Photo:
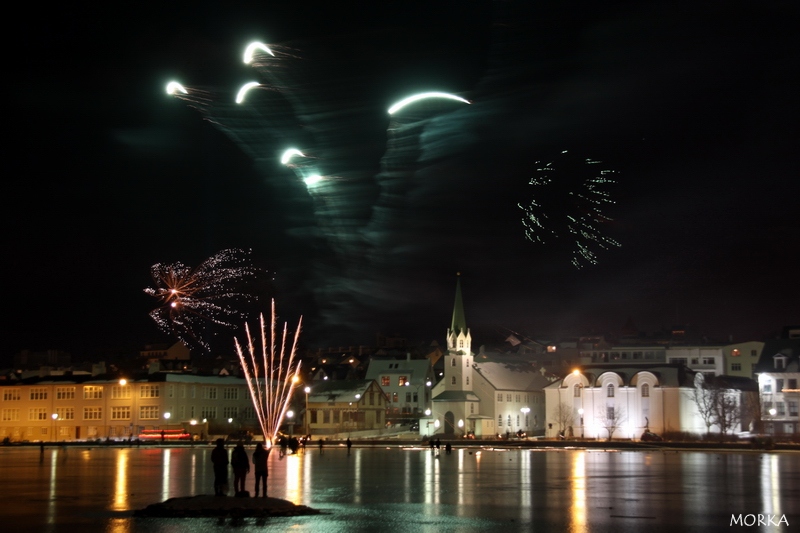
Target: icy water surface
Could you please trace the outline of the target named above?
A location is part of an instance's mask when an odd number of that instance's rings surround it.
[[[458,448],[451,454],[435,455],[425,448],[380,447],[354,447],[349,457],[345,448],[316,449],[280,458],[276,450],[270,457],[269,494],[324,511],[322,516],[262,519],[175,519],[133,518],[132,511],[170,498],[213,493],[213,474],[210,461],[211,445],[191,448],[116,448],[94,447],[47,448],[42,455],[37,447],[0,447],[0,515],[5,532],[49,532],[64,531],[130,533],[253,531],[343,532],[418,531],[435,533],[483,531],[652,532],[752,530],[731,523],[733,515],[748,523],[762,515],[761,531],[797,531],[800,524],[800,453],[563,450]],[[252,493],[252,473],[247,484]]]

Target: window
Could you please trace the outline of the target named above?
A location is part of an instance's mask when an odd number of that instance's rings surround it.
[[[203,399],[217,400],[217,388],[215,387],[203,387],[202,389],[203,395]]]
[[[732,363],[731,368],[732,371],[741,371],[742,367],[741,363]]]
[[[392,399],[393,403],[398,403],[399,401],[398,397],[398,393],[396,392],[395,391],[392,395]]]
[[[689,359],[685,358],[671,358],[669,363],[678,364],[687,365]]]
[[[773,403],[772,401],[765,401],[764,404],[764,410],[765,414],[771,414],[768,412],[772,409]]]
[[[468,375],[465,379],[466,379],[466,385],[469,385],[470,383]]]
[[[641,396],[644,397],[649,397],[649,393],[650,389],[649,384],[646,383],[642,385],[641,390]]]
[[[787,389],[796,390],[797,388],[797,378],[787,379]]]
[[[503,396],[502,393],[498,393],[497,397],[497,401],[500,402],[504,401],[503,400]]]
[[[238,388],[234,387],[225,387],[223,390],[223,400],[238,400]]]
[[[788,404],[789,411],[789,415],[794,417],[798,416],[798,402],[796,401],[789,401]]]
[[[508,415],[507,418],[507,426],[510,427],[512,426],[512,422],[511,415]]]
[[[227,407],[223,407],[223,418],[227,419],[230,418],[237,418],[238,416],[238,408],[235,406],[225,406]]]
[[[762,392],[765,393],[771,393],[772,391],[772,387],[771,383],[767,382],[765,382],[763,386],[763,388]]]
[[[98,420],[102,419],[102,407],[84,407],[83,412],[83,420]]]
[[[502,416],[501,414],[499,415],[498,416],[498,427],[502,427],[503,423]]]
[[[712,357],[703,357],[702,359],[702,363],[705,365],[714,365],[715,363],[715,359]]]
[[[83,391],[83,398],[88,400],[97,399],[103,399],[103,388],[100,386],[84,386]]]
[[[515,397],[515,400],[518,404],[520,401],[520,396],[518,393]]]
[[[381,386],[389,386],[390,384],[390,377],[388,376],[382,376],[381,379]]]
[[[775,392],[782,392],[782,391],[784,387],[784,379],[776,379],[775,381],[776,385]]]
[[[469,368],[469,358],[465,358],[465,367]]]
[[[130,399],[132,395],[131,391],[132,387],[128,385],[114,385],[111,389],[111,399]]]
[[[474,403],[470,403],[470,414],[474,414]]]
[[[615,411],[613,406],[607,406],[606,418],[607,422],[614,422],[616,419]]]
[[[733,357],[737,357],[741,356],[741,353],[739,349],[733,349],[730,355]]]
[[[575,384],[573,388],[574,394],[573,392],[574,397],[578,398],[581,397],[582,391],[581,393],[582,388],[582,384]]]
[[[216,406],[205,406],[201,408],[201,418],[208,419],[217,419],[217,410]]]
[[[408,381],[407,376],[399,376],[398,381],[398,386],[405,386]]]
[[[512,396],[511,394],[507,394],[506,396],[506,400],[507,402],[511,402],[512,400]]]
[[[38,388],[30,388],[30,400],[47,400],[47,388],[42,388],[36,387]]]
[[[409,392],[410,393],[406,393],[405,398],[406,403],[410,403],[411,401],[411,393]]]
[[[463,348],[464,346],[464,342],[463,340],[459,340],[459,348]]]
[[[2,421],[20,421],[20,409],[10,409],[4,408],[2,411]]]
[[[516,415],[516,424],[518,428],[520,425],[520,415]]]
[[[780,417],[785,415],[785,403],[783,402],[777,402],[776,405],[777,409],[777,413]]]
[[[140,406],[140,410],[139,417],[142,420],[159,420],[159,406]],[[210,417],[204,417],[207,418],[212,418]]]
[[[311,410],[310,423],[311,424],[317,424],[317,415],[318,411],[316,410]]]
[[[456,366],[456,362],[455,357],[451,357],[451,366],[454,367]]]
[[[157,398],[160,396],[159,385],[142,385],[140,389],[140,398]]]
[[[615,396],[614,386],[613,384],[609,384],[607,387],[607,397],[609,397],[610,398]]]
[[[30,408],[29,411],[29,420],[47,420],[47,412],[45,408]]]
[[[454,375],[451,379],[451,383],[452,385],[456,385],[456,378]]]
[[[21,393],[19,388],[11,388],[3,390],[3,401],[16,401],[21,400]]]
[[[75,387],[56,387],[56,400],[62,400],[75,399]]]
[[[757,357],[758,353],[757,355],[757,350],[751,350],[751,354],[750,352],[751,357]]]
[[[130,420],[131,416],[131,410],[130,406],[125,406],[121,407],[111,407],[111,420]]]
[[[75,416],[74,409],[73,407],[59,407],[55,409],[58,416],[58,420],[74,420]]]

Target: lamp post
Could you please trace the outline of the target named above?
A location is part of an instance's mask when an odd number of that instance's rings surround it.
[[[581,437],[583,440],[584,436],[584,408],[579,408],[578,412],[580,416],[581,433]]]
[[[293,428],[294,422],[293,424],[294,411],[290,410],[286,411],[286,416],[289,422],[289,431],[290,437],[292,436],[293,432]]]
[[[356,430],[360,429],[359,428],[359,407],[361,396],[361,394],[357,394],[355,395],[356,401]]]
[[[304,418],[305,426],[305,435],[310,435],[309,428],[309,421],[310,415],[308,407],[309,394],[312,389],[308,386],[304,387],[305,397],[305,414]]]
[[[52,425],[53,429],[53,442],[57,442],[57,438],[55,434],[56,424],[56,420],[57,420],[59,416],[57,413],[52,413],[51,417],[53,421]]]

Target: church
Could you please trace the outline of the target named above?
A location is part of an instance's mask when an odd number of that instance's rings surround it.
[[[441,435],[445,437],[505,438],[524,433],[530,436],[545,435],[545,398],[544,389],[550,382],[531,362],[516,354],[503,354],[480,351],[477,357],[472,350],[472,337],[466,322],[461,287],[460,275],[457,279],[454,308],[450,326],[447,331],[447,352],[444,357],[444,376],[432,389],[432,414],[425,427],[420,428],[421,433],[428,435]]]

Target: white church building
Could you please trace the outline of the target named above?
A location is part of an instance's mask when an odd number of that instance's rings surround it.
[[[482,353],[477,356],[472,352],[472,337],[466,323],[459,276],[457,283],[454,308],[450,327],[447,331],[447,352],[444,356],[444,376],[432,389],[432,412],[430,418],[421,420],[420,431],[423,435],[442,435],[446,437],[461,437],[473,435],[477,438],[493,438],[499,436],[514,436],[519,430],[529,435],[544,435],[545,407],[544,387],[550,383],[524,356]]]

